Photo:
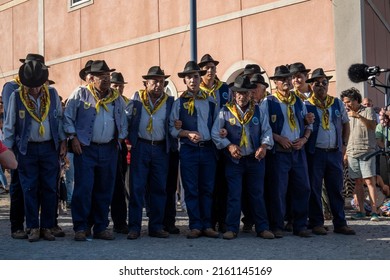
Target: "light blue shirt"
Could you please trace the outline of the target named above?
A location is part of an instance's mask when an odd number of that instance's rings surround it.
[[[102,107],[100,107],[99,111],[96,115],[95,121],[94,122],[92,140],[90,141],[97,143],[107,143],[114,139],[115,131],[114,107],[114,106],[111,102],[110,104],[106,104],[108,111],[107,111]]]
[[[323,115],[322,110],[317,107],[316,108],[316,109],[320,119],[320,124],[319,126],[316,144],[317,149],[318,148],[326,149],[333,148],[337,148],[336,127],[334,126],[333,119],[333,117],[334,119],[332,107],[328,108],[330,129],[328,130],[324,130],[321,124],[322,116]],[[348,114],[347,113],[344,104],[339,99],[335,99],[335,102],[339,102],[340,112],[343,124],[349,122]]]
[[[16,114],[19,112],[16,112],[16,107],[15,92],[9,97],[9,103],[7,113],[8,113],[5,121],[3,129],[5,138],[4,143],[7,147],[12,148],[14,144],[15,138],[15,132]],[[39,133],[40,124],[31,117],[31,128],[29,137],[28,142],[39,142],[48,141],[52,139],[51,128],[50,129],[49,116],[42,123],[44,127],[45,131],[43,137]],[[59,134],[59,140],[62,141],[66,139],[65,134],[63,130],[62,111],[62,107],[60,99],[57,94],[56,101],[56,107],[57,115],[59,122],[58,130]],[[40,98],[36,99],[29,95],[30,98],[35,105],[37,111],[35,112],[39,115],[40,102]],[[28,114],[27,109],[24,113]]]

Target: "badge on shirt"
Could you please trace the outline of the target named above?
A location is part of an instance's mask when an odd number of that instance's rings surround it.
[[[187,111],[188,109],[188,105],[189,107],[188,102],[184,102],[183,105],[183,106]]]
[[[20,119],[24,119],[25,117],[25,110],[19,110],[19,117]]]
[[[225,100],[227,100],[229,95],[228,96],[228,92],[224,92],[223,91],[222,96]]]
[[[252,122],[254,125],[258,125],[259,123],[259,119],[257,117],[253,117],[252,120]]]
[[[85,102],[84,105],[84,109],[86,109],[86,110],[90,108],[91,107],[91,103]]]
[[[230,125],[235,125],[236,123],[236,118],[229,118],[229,121]]]
[[[57,118],[58,114],[58,112],[59,111],[55,110],[53,112],[53,117],[56,118]]]
[[[277,119],[277,115],[271,115],[271,122],[274,123],[275,123]]]
[[[342,116],[340,115],[342,114],[338,111],[340,110],[335,110],[335,115],[338,117]]]

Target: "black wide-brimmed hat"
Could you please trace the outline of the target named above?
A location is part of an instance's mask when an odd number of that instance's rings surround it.
[[[45,64],[45,61],[43,56],[39,54],[36,54],[31,53],[27,54],[27,55],[25,59],[19,59],[19,61],[23,63],[34,60],[41,62],[43,64]]]
[[[186,75],[191,74],[198,72],[201,76],[206,75],[204,74],[208,71],[205,70],[201,70],[198,64],[194,61],[188,61],[185,66],[183,72],[179,72],[178,75],[180,78],[184,78]]]
[[[86,71],[90,70],[91,65],[93,62],[93,60],[88,60],[86,63],[84,68],[80,70],[79,75],[80,78],[85,81],[86,75],[87,75]]]
[[[263,76],[261,74],[257,73],[255,74],[250,78],[250,82],[253,84],[257,84],[258,83],[262,84],[268,88],[269,86],[269,84],[265,82],[265,80]]]
[[[49,74],[47,66],[45,66],[42,62],[35,60],[30,60],[30,61],[23,63],[19,69],[18,75],[19,75],[20,82],[25,86],[32,88],[39,87],[43,85],[48,79]]]
[[[323,78],[323,77],[327,79],[328,80],[329,80],[334,76],[326,76],[326,75],[323,69],[322,68],[318,68],[314,70],[312,74],[310,79],[306,80],[306,83],[310,83],[314,82],[315,79],[319,78]]]
[[[292,75],[288,68],[284,65],[280,65],[275,68],[275,71],[274,76],[271,76],[270,79],[274,79],[281,78],[290,77]]]
[[[206,64],[211,62],[212,63],[216,66],[219,64],[219,61],[214,60],[211,56],[210,54],[205,54],[201,59],[201,60],[198,64],[200,68],[204,67]]]
[[[105,61],[106,60],[96,60],[92,62],[89,69],[84,72],[87,74],[96,74],[108,72],[112,72],[116,70],[117,69],[110,69]]]
[[[147,71],[149,72],[141,77],[145,79],[145,80],[150,79],[154,77],[161,77],[165,79],[171,76],[169,75],[165,75],[164,70],[163,70],[158,66],[153,66]]]
[[[128,83],[124,81],[124,78],[121,72],[113,72],[112,71],[111,76],[110,82],[116,84],[126,84]]]
[[[250,80],[247,76],[243,76],[237,76],[234,82],[235,83],[229,84],[230,89],[235,92],[245,92],[250,91],[256,88],[256,85],[250,82]]]
[[[244,69],[244,71],[243,75],[250,75],[258,73],[259,74],[264,74],[265,72],[266,71],[261,71],[260,66],[256,64],[247,64]]]
[[[291,64],[289,67],[289,71],[293,74],[295,74],[299,72],[302,73],[309,73],[311,69],[306,69],[305,65],[304,64],[300,62],[298,62]]]

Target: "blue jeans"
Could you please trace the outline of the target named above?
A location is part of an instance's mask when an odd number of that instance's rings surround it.
[[[185,193],[185,200],[189,218],[189,228],[201,230],[212,227],[211,221],[212,201],[212,197],[214,186],[216,167],[216,158],[214,149],[212,146],[196,147],[186,144],[182,144],[180,150],[180,169],[182,182]]]

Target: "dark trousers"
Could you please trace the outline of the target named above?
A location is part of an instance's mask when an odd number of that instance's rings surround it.
[[[118,157],[115,184],[113,195],[111,203],[111,216],[113,223],[114,228],[118,228],[127,227],[127,205],[126,200],[129,195],[128,190],[125,185],[125,179],[127,168],[127,147],[125,142],[122,142],[121,148],[118,152]]]
[[[305,151],[301,149],[290,152],[275,152],[277,153],[267,155],[272,162],[271,167],[272,185],[267,185],[269,194],[270,212],[270,226],[271,230],[283,230],[284,226],[284,220],[286,212],[286,197],[288,188],[291,188],[291,196],[293,219],[293,231],[298,232],[306,229],[308,214],[310,191],[310,187],[306,155]]]
[[[11,232],[15,232],[18,230],[24,230],[24,219],[25,215],[24,206],[24,200],[23,191],[20,182],[18,169],[14,169],[16,170],[11,170],[10,194],[10,214]]]
[[[176,217],[176,195],[178,180],[179,153],[178,151],[170,151],[168,175],[166,187],[166,200],[164,218],[163,223],[164,227],[171,227],[175,225]]]
[[[309,207],[309,226],[312,227],[324,225],[324,220],[322,200],[322,182],[324,180],[327,193],[333,218],[333,222],[335,229],[346,225],[346,222],[344,208],[344,200],[342,196],[343,182],[343,166],[342,151],[336,151],[330,152],[319,149],[316,149],[314,154],[307,153],[311,191]]]
[[[227,212],[227,202],[228,190],[227,183],[225,175],[225,156],[223,152],[219,150],[219,157],[217,161],[216,173],[215,178],[215,183],[213,195],[212,218],[212,225],[214,229],[218,223],[220,232],[225,227],[225,223]]]

